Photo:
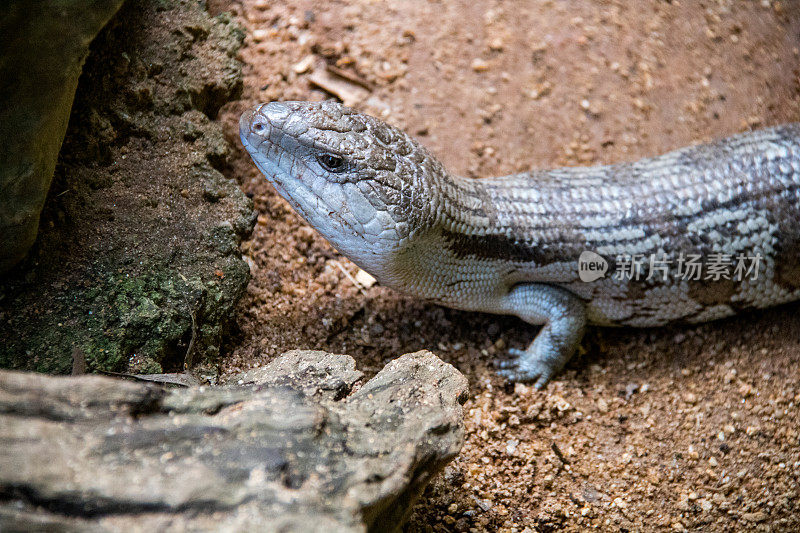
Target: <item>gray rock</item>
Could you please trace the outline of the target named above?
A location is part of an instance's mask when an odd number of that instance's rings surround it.
[[[93,42],[83,73],[49,197],[44,207],[38,240],[22,264],[8,273],[0,286],[0,367],[66,374],[75,368],[148,374],[181,371],[185,366],[202,365],[217,356],[234,306],[249,281],[249,268],[237,246],[256,222],[252,203],[233,180],[222,174],[230,149],[218,124],[212,120],[223,103],[237,97],[241,90],[241,63],[235,58],[243,38],[242,30],[228,15],[210,16],[201,2],[172,0],[128,0]]]
[[[352,358],[320,351],[293,350],[263,366],[227,379],[226,384],[247,385],[257,384],[261,385],[286,386],[303,392],[308,396],[337,400],[350,393],[352,384],[364,375],[355,369],[355,362]]]
[[[59,150],[66,130],[72,104],[82,67],[92,40],[122,4],[124,0],[5,0],[0,11],[0,33],[3,43],[0,53],[0,155],[0,275],[22,259],[36,238],[40,215],[53,175]]]
[[[63,378],[0,371],[0,531],[40,529],[94,531],[214,530],[227,531],[393,531],[401,525],[427,481],[460,451],[464,438],[461,404],[467,399],[467,381],[457,370],[426,351],[400,356],[359,389],[360,374],[349,356],[299,350],[286,354],[266,367],[235,377],[225,386],[168,389],[158,385],[93,376]]]

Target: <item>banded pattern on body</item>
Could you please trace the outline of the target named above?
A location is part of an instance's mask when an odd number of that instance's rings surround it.
[[[452,210],[456,231],[443,231],[443,239],[455,255],[506,262],[511,282],[533,281],[559,284],[588,302],[590,322],[609,325],[655,326],[673,322],[699,322],[728,315],[749,307],[761,308],[800,299],[800,125],[792,124],[736,136],[713,144],[690,147],[660,156],[631,163],[584,168],[569,168],[474,180],[481,190],[470,193],[486,207],[477,211],[460,206]],[[587,249],[608,259],[613,272],[617,255],[663,258],[673,266],[682,255],[698,255],[706,260],[714,254],[763,258],[757,278],[736,283],[729,279],[688,281],[652,275],[645,268],[641,280],[618,280],[610,276],[589,284],[578,280],[578,256]]]

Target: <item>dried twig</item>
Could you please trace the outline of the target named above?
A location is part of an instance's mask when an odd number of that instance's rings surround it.
[[[563,464],[564,465],[569,465],[570,463],[568,459],[564,456],[562,452],[558,446],[555,442],[551,442],[551,448],[552,450],[558,458]]]

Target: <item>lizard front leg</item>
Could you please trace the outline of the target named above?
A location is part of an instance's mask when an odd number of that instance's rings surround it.
[[[566,363],[575,351],[583,336],[586,323],[586,312],[584,303],[577,297],[564,289],[544,284],[522,284],[513,287],[506,297],[506,304],[509,312],[534,325],[544,326],[526,350],[510,349],[509,353],[515,357],[511,360],[498,362],[500,369],[499,374],[513,381],[534,381],[536,389],[541,389]]]

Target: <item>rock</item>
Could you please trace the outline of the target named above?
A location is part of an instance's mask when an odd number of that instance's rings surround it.
[[[351,392],[352,385],[364,375],[355,369],[355,361],[351,358],[319,351],[294,350],[284,354],[263,367],[251,370],[227,379],[226,383],[232,385],[255,385],[286,386],[303,392],[306,396],[336,400],[343,398]]]
[[[52,529],[102,531],[106,530],[341,531],[391,531],[399,529],[426,483],[458,453],[464,441],[462,403],[466,400],[467,382],[462,374],[427,351],[404,355],[392,362],[359,389],[352,392],[361,375],[348,355],[292,351],[264,368],[233,378],[226,386],[170,389],[154,384],[122,381],[100,376],[58,377],[0,371],[0,501],[0,530]],[[317,394],[336,382],[343,394]]]
[[[44,209],[39,239],[26,260],[7,275],[0,287],[0,367],[69,374],[75,353],[85,361],[85,371],[117,371],[141,374],[182,371],[185,366],[201,365],[217,355],[234,305],[249,281],[249,268],[237,246],[254,225],[253,205],[233,180],[222,174],[230,150],[219,125],[212,121],[221,106],[241,93],[241,65],[235,57],[244,33],[225,15],[211,18],[200,3],[171,0],[129,0],[93,42],[79,87],[50,194]]]
[[[0,33],[4,42],[0,60],[0,149],[0,275],[24,257],[36,238],[40,215],[53,175],[57,158],[66,129],[75,92],[90,42],[122,4],[123,0],[6,0],[0,14]]]

